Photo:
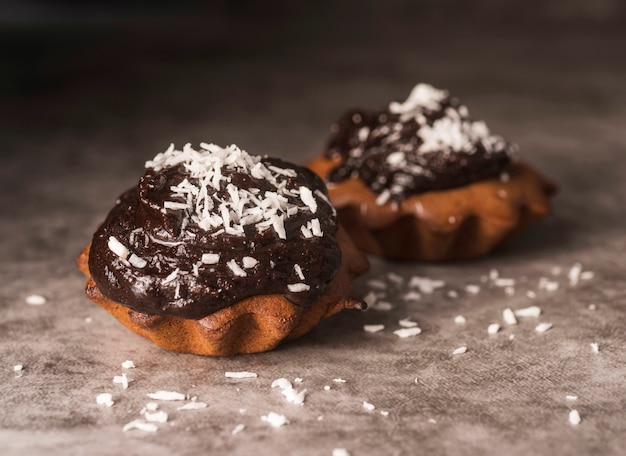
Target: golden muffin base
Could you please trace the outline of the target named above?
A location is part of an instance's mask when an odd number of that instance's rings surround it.
[[[339,220],[357,246],[365,252],[392,259],[434,261],[461,260],[482,256],[509,240],[525,227],[548,214],[551,209],[549,198],[556,190],[556,186],[528,165],[516,162],[508,172],[510,178],[505,183],[498,178],[482,180],[457,188],[439,191],[433,191],[411,196],[398,203],[388,202],[379,206],[376,202],[377,195],[360,179],[351,179],[338,183],[327,183],[331,202],[338,211]],[[320,155],[306,166],[325,179],[330,171],[341,162]]]
[[[321,320],[346,309],[364,309],[364,302],[349,297],[354,279],[368,271],[370,262],[354,245],[340,226],[336,236],[342,255],[341,267],[337,275],[327,286],[323,295],[311,307],[305,308],[293,304],[282,295],[257,295],[243,300],[199,320],[186,319],[178,317],[151,315],[134,311],[103,296],[93,280],[89,271],[88,262],[90,246],[86,247],[77,258],[77,266],[88,278],[85,289],[88,298],[103,308],[129,329],[167,350],[211,356],[226,356],[267,351],[276,347],[279,343],[297,338],[308,332]]]

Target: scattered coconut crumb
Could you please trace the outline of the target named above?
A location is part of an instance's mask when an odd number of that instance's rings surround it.
[[[588,309],[593,311],[598,309],[596,304],[589,304],[588,307]]]
[[[559,288],[559,283],[555,281],[551,281],[545,277],[541,277],[539,281],[538,288],[541,289],[551,292],[557,291]]]
[[[299,377],[295,377],[297,378],[294,378],[294,383],[302,383],[303,381],[303,379]]]
[[[128,379],[125,373],[121,373],[123,374],[118,376],[119,375],[114,376],[113,381],[113,383],[122,385],[123,389],[127,389],[131,380]]]
[[[245,429],[245,425],[241,423],[235,426],[231,433],[232,436],[236,435],[241,432]]]
[[[458,298],[459,295],[457,291],[455,290],[450,290],[446,293],[448,297],[454,299]]]
[[[145,416],[146,421],[150,422],[163,423],[167,422],[168,418],[168,414],[164,411],[160,410],[161,411],[150,412],[148,411],[144,413],[144,418]]]
[[[422,330],[418,327],[412,327],[408,328],[404,328],[394,331],[394,334],[401,338],[405,338],[410,337],[421,334]]]
[[[140,419],[136,419],[126,424],[123,428],[123,432],[126,432],[130,430],[135,429],[141,430],[145,432],[155,432],[158,430],[158,426],[154,423],[150,423]]]
[[[409,282],[409,286],[413,288],[418,288],[422,293],[427,294],[431,294],[435,289],[441,288],[445,286],[445,282],[441,280],[435,280],[424,277],[417,276],[413,276]]]
[[[284,378],[280,378],[275,380],[274,380],[271,385],[271,389],[277,387],[281,389],[293,388],[291,383],[288,379]]]
[[[498,333],[500,329],[500,325],[497,323],[493,323],[488,326],[487,331],[489,335],[494,335]]]
[[[461,346],[457,348],[452,352],[453,355],[457,355],[466,353],[468,350],[467,346]]]
[[[466,323],[466,318],[462,315],[458,315],[454,318],[454,322],[457,324],[462,325]]]
[[[149,402],[143,407],[140,413],[143,414],[147,411],[154,411],[158,409],[159,407],[158,403],[154,402]]]
[[[594,343],[596,342],[590,344],[593,353],[599,353],[599,347],[598,343]]]
[[[202,409],[208,407],[208,404],[198,401],[192,401],[178,408],[177,410],[181,411],[190,410],[195,410]]]
[[[375,410],[376,407],[373,404],[366,401],[364,401],[362,405],[363,408],[368,411],[371,411]]]
[[[112,394],[108,393],[101,393],[96,396],[96,403],[99,405],[104,405],[108,407],[112,407],[114,404],[114,402],[112,398]]]
[[[129,360],[127,360],[122,363],[122,368],[127,369],[135,368],[136,367],[133,361]]]
[[[470,284],[465,287],[465,291],[469,294],[474,295],[478,294],[480,291],[480,287],[477,285]]]
[[[494,280],[494,285],[498,287],[512,287],[514,286],[516,282],[514,279],[510,278],[497,278],[495,279]]]
[[[542,322],[544,323],[540,323],[535,327],[535,331],[539,333],[543,333],[549,330],[553,327],[553,324],[552,323]]]
[[[184,394],[177,392],[160,390],[154,393],[148,393],[147,396],[152,399],[156,400],[169,401],[175,401],[186,400],[187,396]]]
[[[428,422],[432,424],[436,424],[437,422],[434,418],[430,418],[429,417]]]
[[[421,295],[419,292],[412,290],[404,294],[403,298],[407,301],[416,301],[421,299]]]
[[[515,288],[513,287],[506,287],[505,286],[504,291],[507,296],[511,296],[515,295]]]
[[[381,410],[380,413],[381,415],[386,417],[389,416],[389,411],[385,410]]]
[[[258,377],[257,373],[244,371],[239,371],[241,372],[225,372],[225,377],[228,378],[242,379],[247,378],[256,378]]]
[[[334,448],[332,452],[332,456],[350,456],[350,454],[347,449],[343,448]]]
[[[505,308],[503,311],[503,319],[506,324],[511,325],[517,325],[518,322],[516,317],[513,311],[509,308]]]
[[[289,423],[288,419],[284,415],[273,412],[270,412],[266,415],[261,416],[261,420],[269,424],[273,427],[277,428]]]
[[[324,391],[329,391],[331,390],[331,386],[330,385],[326,385],[323,387]]]
[[[583,271],[582,273],[581,271],[580,278],[582,280],[589,280],[595,277],[595,276],[594,272],[590,271]]]
[[[581,423],[581,417],[577,409],[571,409],[569,413],[569,423],[574,426],[575,426]]]
[[[346,380],[341,378],[335,378],[334,377],[333,382],[338,383],[346,383]]]
[[[44,305],[47,301],[47,300],[44,296],[33,294],[34,295],[30,295],[25,298],[25,302],[30,305]]]
[[[534,291],[530,290],[529,290],[527,291],[526,292],[526,296],[531,299],[535,299],[537,295],[536,294]]]
[[[23,371],[23,364],[18,364],[13,366],[13,371],[18,373],[22,371]]]
[[[293,388],[284,388],[281,392],[288,402],[292,403],[296,405],[303,405],[306,397],[307,391],[306,389],[300,390],[299,391]]]
[[[574,401],[578,399],[578,396],[574,395],[566,395],[566,399],[570,401]]]
[[[400,326],[406,328],[410,328],[418,326],[418,323],[407,318],[400,320],[399,323]]]
[[[371,333],[376,333],[384,330],[385,326],[381,324],[376,324],[372,325],[364,325],[364,331]]]
[[[525,308],[517,309],[514,312],[516,317],[539,317],[541,314],[541,308],[537,306],[530,306]]]

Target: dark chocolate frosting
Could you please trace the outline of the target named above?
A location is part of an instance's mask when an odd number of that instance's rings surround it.
[[[101,293],[108,298],[138,312],[198,319],[253,295],[280,294],[298,306],[309,307],[322,295],[327,284],[339,270],[341,253],[334,237],[337,228],[335,211],[329,203],[324,182],[309,170],[275,159],[251,156],[235,146],[224,148],[202,143],[198,152],[187,145],[181,152],[171,148],[145,164],[147,170],[137,186],[123,193],[93,237],[89,259],[90,272]]]
[[[328,158],[340,158],[342,162],[327,175],[328,182],[338,182],[351,178],[360,178],[379,196],[380,205],[388,200],[399,201],[411,195],[429,191],[446,189],[465,185],[472,182],[497,176],[505,170],[511,161],[516,146],[506,142],[499,136],[491,135],[484,122],[472,120],[466,107],[448,93],[425,84],[419,84],[414,88],[409,97],[404,103],[391,102],[387,108],[377,111],[353,110],[347,113],[336,123],[331,126],[331,134],[325,153]]]

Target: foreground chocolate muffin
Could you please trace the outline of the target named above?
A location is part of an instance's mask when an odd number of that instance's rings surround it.
[[[322,319],[345,309],[365,309],[365,303],[349,297],[353,279],[368,270],[368,261],[338,225],[335,211],[328,201],[325,184],[312,171],[275,159],[252,156],[235,146],[222,147],[203,143],[197,151],[187,144],[181,152],[172,146],[146,163],[146,171],[136,187],[122,194],[77,261],[79,267],[87,276],[86,295],[130,329],[166,349],[205,355],[229,355],[270,350],[282,341],[295,338],[309,331]]]
[[[340,221],[359,248],[369,253],[395,259],[438,261],[466,259],[483,255],[510,239],[523,228],[550,213],[549,196],[557,190],[553,184],[528,165],[521,162],[516,157],[517,147],[490,133],[485,123],[471,119],[468,109],[446,91],[418,83],[404,103],[392,102],[384,109],[376,111],[354,110],[348,112],[331,127],[331,136],[323,153],[307,165],[327,182],[331,201],[338,211]]]

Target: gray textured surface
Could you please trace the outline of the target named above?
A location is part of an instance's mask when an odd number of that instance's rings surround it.
[[[626,65],[616,57],[626,54],[625,36],[607,32],[530,34],[507,31],[450,33],[441,41],[408,40],[407,29],[385,39],[306,42],[253,54],[242,51],[222,59],[182,58],[164,62],[150,57],[120,62],[125,68],[52,92],[3,106],[10,113],[0,173],[0,449],[2,455],[152,454],[251,454],[330,455],[335,447],[347,448],[351,455],[472,454],[517,455],[624,454],[626,446],[626,286],[625,282],[626,148]],[[483,260],[449,265],[399,264],[373,259],[372,273],[355,288],[359,295],[369,292],[371,278],[385,281],[392,311],[346,312],[326,321],[308,335],[269,353],[220,359],[168,353],[133,335],[81,294],[84,280],[72,263],[118,195],[142,174],[142,162],[174,141],[237,143],[253,153],[266,153],[301,162],[316,153],[325,138],[327,126],[343,109],[355,105],[376,107],[392,99],[403,99],[416,81],[426,81],[449,88],[496,131],[521,144],[522,156],[560,184],[553,217],[534,227],[509,248]],[[138,418],[150,392],[162,389],[187,393],[209,404],[205,410],[177,411],[177,403],[161,403],[170,418],[155,434],[122,430],[123,425]],[[278,377],[301,377],[308,392],[304,406],[290,405],[270,383]],[[402,298],[413,275],[445,280],[445,287],[412,303]],[[508,326],[502,322],[502,309],[540,305],[543,315]],[[480,279],[493,268],[516,281],[514,296]],[[419,322],[423,334],[402,340],[392,333],[406,316]],[[128,390],[111,382],[126,358],[135,361]],[[576,261],[595,276],[571,287],[566,274]],[[270,411],[286,414],[291,423],[275,430],[259,419]],[[257,379],[228,380],[223,373],[244,370],[258,372]],[[102,392],[112,392],[116,402],[112,409],[95,404],[95,396]],[[26,305],[24,298],[33,292],[49,298],[44,306]],[[560,284],[557,291],[538,290],[542,276]],[[579,426],[568,424],[568,412],[575,407],[583,418]],[[382,323],[386,330],[375,334],[364,333],[362,325]],[[538,322],[553,322],[552,330],[540,335],[533,330]],[[486,327],[496,321],[504,328],[490,337]],[[475,296],[464,291],[467,284],[481,285]],[[467,354],[452,356],[452,351],[465,344]],[[247,427],[238,435],[230,435],[239,422]],[[25,365],[21,377],[12,372],[15,364]],[[390,271],[404,278],[400,284],[389,278]],[[456,314],[466,317],[465,325],[454,324]],[[373,412],[363,409],[364,400],[377,406]],[[598,343],[600,353],[592,353],[590,343]]]

